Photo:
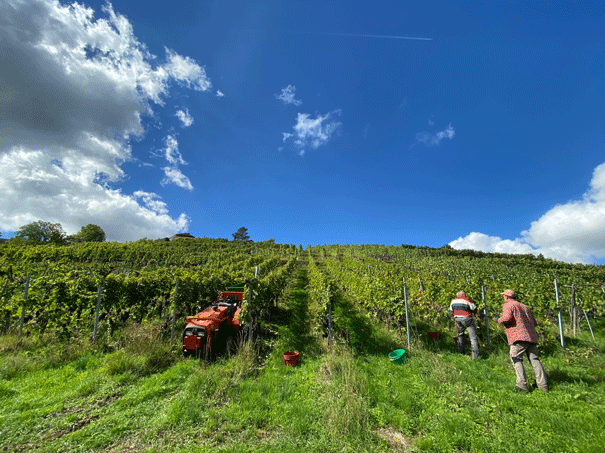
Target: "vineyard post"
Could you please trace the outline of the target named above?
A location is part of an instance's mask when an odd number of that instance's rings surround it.
[[[484,307],[484,315],[486,327],[487,337],[488,349],[491,350],[491,344],[489,330],[488,314],[487,307],[485,289],[484,282],[482,281],[481,283],[482,299]]]
[[[20,325],[19,330],[18,341],[20,341],[21,340],[24,322],[25,309],[30,281],[30,276],[28,276],[25,283],[25,287],[24,296],[21,314],[20,319]]]
[[[179,276],[177,276],[175,289],[174,300],[173,312],[171,330],[171,345],[174,341],[175,326],[176,318],[176,313],[178,293],[179,284],[180,280]]]
[[[558,283],[556,277],[554,281],[555,287],[555,289],[557,305],[559,309],[558,315],[558,319],[560,335],[560,339],[562,348],[565,348],[564,332],[563,331],[562,317],[559,294],[558,285]]]
[[[99,283],[98,288],[97,301],[95,314],[95,318],[93,332],[93,343],[97,342],[96,341],[97,335],[97,331],[99,319],[100,306],[104,277],[102,277],[100,282]]]
[[[328,316],[329,331],[328,336],[328,346],[331,347],[333,343],[332,328],[332,317],[331,302],[329,286],[326,290],[326,295],[328,302],[328,311],[329,309]]]
[[[2,290],[0,294],[0,298],[2,298],[4,295],[4,293],[8,285],[9,279],[9,277],[8,276],[3,286]]]
[[[409,318],[408,303],[407,292],[406,281],[405,277],[403,277],[404,299],[405,308],[406,320],[406,331],[407,341],[408,351],[410,348],[410,329]]]
[[[589,319],[585,310],[582,307],[582,310],[584,314],[590,330],[592,335],[594,341],[595,338],[592,327],[591,326]]]
[[[575,286],[576,285],[572,284],[571,289],[571,322],[573,329],[573,333],[574,337],[577,337],[577,326],[576,305],[575,301],[576,297],[575,292]]]

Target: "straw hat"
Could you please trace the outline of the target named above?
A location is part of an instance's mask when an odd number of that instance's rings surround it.
[[[516,296],[516,295],[515,291],[511,290],[512,289],[508,289],[504,291],[501,294],[511,298],[515,298]]]

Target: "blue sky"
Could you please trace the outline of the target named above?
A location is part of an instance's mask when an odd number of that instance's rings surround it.
[[[568,262],[605,263],[605,21],[605,5],[601,2],[510,2],[295,1],[145,2],[137,1],[66,3],[48,0],[6,1],[0,7],[0,188],[6,195],[0,203],[0,231],[9,238],[20,226],[35,220],[58,222],[71,234],[89,222],[102,226],[111,240],[126,241],[169,236],[183,230],[199,237],[228,237],[243,225],[253,240],[300,244],[408,244],[462,248],[510,253],[536,253]]]

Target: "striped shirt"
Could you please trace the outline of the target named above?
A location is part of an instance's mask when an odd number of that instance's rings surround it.
[[[456,318],[472,318],[477,311],[477,306],[469,299],[465,297],[457,297],[456,299],[452,300],[450,306],[449,310],[450,314]]]
[[[498,319],[498,323],[503,324],[505,328],[508,342],[511,345],[518,341],[523,341],[535,344],[538,344],[538,337],[535,327],[537,324],[529,307],[513,299],[508,299],[503,306],[503,315]]]

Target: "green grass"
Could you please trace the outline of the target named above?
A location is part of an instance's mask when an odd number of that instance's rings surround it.
[[[313,333],[304,268],[298,273],[271,324],[264,327],[276,335],[260,343],[243,345],[233,358],[222,357],[211,365],[192,359],[183,359],[179,351],[158,335],[159,325],[153,323],[135,324],[92,346],[85,337],[67,342],[29,338],[18,344],[14,336],[0,337],[0,451],[81,452],[89,451],[124,452],[206,451],[233,452],[366,452],[386,451],[477,452],[600,452],[605,444],[605,350],[603,324],[599,325],[597,342],[584,332],[564,350],[555,348],[541,356],[552,392],[513,393],[514,375],[505,342],[497,334],[490,352],[483,343],[482,358],[474,361],[455,352],[450,332],[444,331],[439,344],[426,340],[426,327],[419,324],[404,365],[393,365],[387,358],[388,351],[405,346],[405,339],[363,313],[343,295],[337,295],[334,308],[335,344],[330,350],[325,339]],[[282,353],[291,350],[300,351],[299,367],[283,366]],[[533,375],[527,364],[528,377]]]

